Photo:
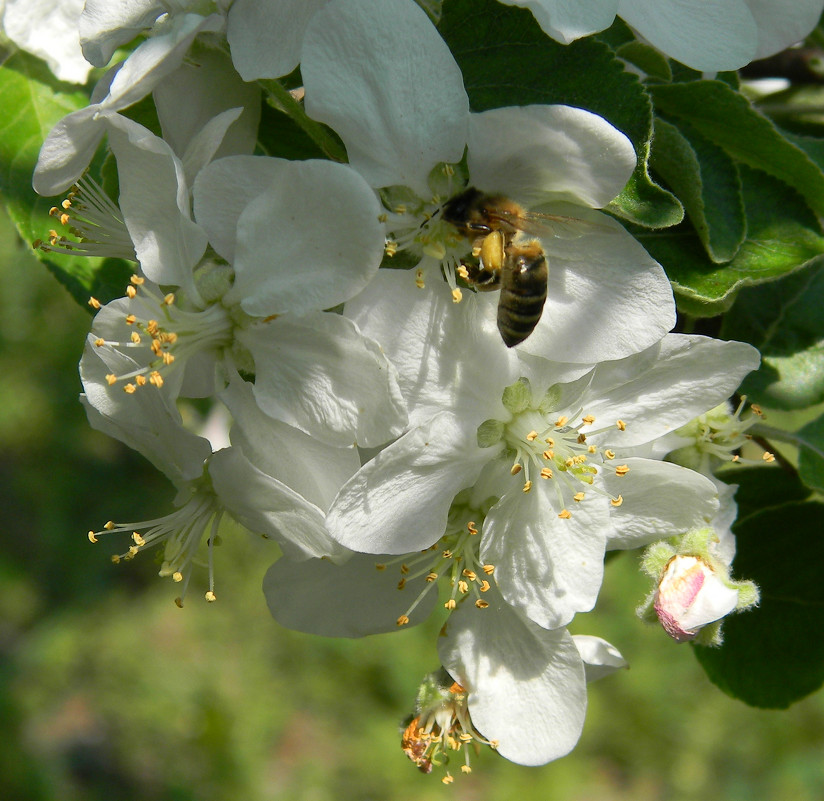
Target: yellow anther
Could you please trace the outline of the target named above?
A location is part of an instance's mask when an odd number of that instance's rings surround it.
[[[134,286],[128,286],[125,291],[126,296],[130,298],[131,299],[135,299],[137,292]]]
[[[493,574],[495,570],[495,566],[491,564],[485,564],[482,568],[484,573],[487,575],[491,575]]]
[[[769,452],[764,452],[762,456],[762,458],[765,462],[770,463],[775,461],[775,455]]]
[[[88,305],[94,309],[99,310],[102,305],[99,300],[91,296],[88,301]]]
[[[582,418],[582,422],[588,425],[594,424],[595,420],[594,416],[591,415],[587,415]]]
[[[94,345],[98,347],[105,345],[105,340],[102,338],[98,338],[94,340]]]
[[[480,609],[484,609],[489,607],[489,603],[481,599],[476,599],[475,604],[476,608]]]
[[[448,785],[454,782],[454,777],[453,777],[449,774],[445,775],[441,780],[443,784]]]
[[[760,417],[764,416],[762,408],[757,404],[752,404],[750,407],[752,413]]]
[[[624,431],[626,430],[626,424],[622,419],[621,421],[620,419],[616,421],[616,425],[619,430]]]
[[[382,563],[376,563],[375,567],[378,571],[382,571],[386,569],[386,564]]]
[[[545,443],[551,447],[554,447],[554,439],[550,437],[548,437],[544,439]]]
[[[387,256],[391,258],[397,253],[398,247],[398,243],[391,240],[387,240],[384,250]]]
[[[531,430],[526,436],[526,440],[530,442],[534,442],[533,441],[538,438],[538,432],[534,430]]]
[[[399,590],[403,590],[406,584],[406,580],[407,579],[404,578],[400,579],[397,585],[397,589]]]
[[[103,528],[106,530],[112,530],[116,528],[116,524],[112,521],[110,520],[105,524]]]
[[[157,371],[151,371],[149,378],[149,382],[153,385],[158,388],[162,387],[164,382],[161,374]]]
[[[430,572],[425,578],[426,582],[430,583],[437,580],[439,576],[436,572]]]
[[[583,492],[578,492],[573,496],[573,500],[577,502],[581,502],[585,497],[585,493]]]
[[[611,505],[615,507],[618,507],[622,505],[623,501],[623,499],[621,495],[619,495],[615,498],[610,500]]]
[[[616,475],[620,477],[624,476],[628,473],[630,469],[628,465],[620,465],[615,468]]]
[[[396,621],[396,625],[400,627],[409,624],[409,617],[406,615],[400,615]]]
[[[609,449],[605,449],[604,454],[605,458],[610,460],[614,459],[616,455],[615,452]]]
[[[550,461],[554,459],[554,451],[550,449],[545,450],[542,455],[544,459]]]
[[[738,454],[734,454],[731,461],[736,462],[740,461],[740,457]]]
[[[456,287],[457,288],[453,289],[451,294],[453,303],[460,303],[462,299],[462,293],[461,289]]]
[[[425,287],[424,276],[423,270],[419,269],[416,272],[416,278],[415,282],[417,288],[422,289]]]
[[[205,593],[205,597],[206,601],[211,603],[212,602],[216,601],[216,596],[214,592],[210,590]]]
[[[121,560],[121,556],[114,554],[116,555],[112,555],[111,560],[113,564],[119,564]]]
[[[527,480],[524,484],[522,492],[527,493],[531,490],[532,486],[532,484],[531,480]]]
[[[130,278],[130,283],[136,286],[140,286],[145,283],[145,279],[137,275],[132,275]]]
[[[174,599],[174,601],[175,605],[179,608],[183,608],[183,600],[180,596]]]
[[[475,581],[477,577],[475,572],[467,568],[462,570],[462,575],[469,579],[471,581]]]
[[[169,293],[164,296],[163,303],[168,306],[173,305],[175,301],[175,297],[174,293]]]
[[[586,440],[586,435],[582,433],[578,435],[577,440],[578,444],[583,444]]]
[[[451,611],[455,609],[457,604],[455,600],[454,599],[450,599],[443,605],[446,609]]]
[[[127,324],[128,325],[133,325],[136,321],[136,317],[134,314],[130,314],[126,316],[125,320]]]
[[[511,468],[510,471],[511,475],[516,475],[521,472],[522,468],[521,464],[516,462]]]
[[[137,388],[134,384],[129,383],[123,387],[124,391],[128,394],[134,394]]]
[[[141,375],[136,376],[135,383],[136,381],[137,386],[144,386],[147,382],[147,380],[145,376],[141,374]]]
[[[407,213],[407,206],[404,204],[398,204],[395,208],[395,213],[399,215],[402,215]]]
[[[467,594],[469,587],[468,583],[464,580],[458,580],[458,589],[461,594]]]
[[[478,531],[475,521],[469,521],[466,525],[468,532],[472,535],[477,535]]]
[[[175,583],[179,583],[184,579],[183,574],[179,571],[177,571],[172,574],[172,579]]]
[[[484,580],[480,583],[479,588],[480,592],[486,592],[490,589],[491,585],[490,584],[487,580]]]
[[[442,552],[442,556],[444,559],[448,559],[452,558],[453,554],[452,550],[447,549]]]
[[[540,474],[541,478],[545,479],[549,479],[553,477],[553,471],[549,468],[545,467],[541,469]]]
[[[160,326],[156,320],[149,320],[146,325],[146,329],[149,335],[153,337],[157,335],[160,330]]]
[[[145,545],[145,539],[137,532],[133,532],[132,539],[137,546],[141,547]]]
[[[472,772],[471,768],[470,766],[465,764],[466,765],[461,766],[461,770],[463,773],[468,774]],[[471,740],[471,736],[468,736],[467,742]]]
[[[456,271],[459,277],[465,280],[469,280],[469,273],[466,267],[462,263],[457,267]]]
[[[587,449],[588,453],[593,454],[597,453],[597,447],[593,445],[589,445]]]
[[[96,543],[99,541],[97,536],[96,536],[95,532],[89,530],[88,534],[88,538],[91,543]]]
[[[562,519],[569,519],[573,516],[572,515],[567,509],[563,509],[561,513],[558,514],[558,517]]]
[[[132,559],[136,556],[139,551],[138,547],[135,545],[131,545],[128,550],[128,554],[124,558],[128,559]]]
[[[409,571],[409,567],[405,564],[401,564],[400,571],[402,575],[408,575]]]
[[[567,416],[561,416],[554,423],[555,427],[561,427],[565,426],[569,419]]]
[[[140,334],[137,331],[133,331],[130,336],[130,339],[133,344],[140,344],[141,340]]]

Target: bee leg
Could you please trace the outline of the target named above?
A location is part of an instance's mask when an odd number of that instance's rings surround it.
[[[475,286],[478,291],[491,291],[500,288],[500,274],[487,269],[482,263],[468,262],[462,262],[461,265],[466,271],[466,280]]]

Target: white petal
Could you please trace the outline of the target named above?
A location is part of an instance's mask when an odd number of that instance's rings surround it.
[[[277,78],[292,72],[298,64],[304,34],[310,19],[317,10],[326,4],[329,0],[279,0],[275,4],[251,0],[235,0],[230,9],[227,21],[227,35],[235,66],[244,81],[255,81],[262,78]]]
[[[83,0],[6,0],[4,12],[0,6],[3,32],[21,48],[45,60],[51,70],[59,80],[82,84],[86,82],[91,67],[81,51],[78,24],[83,6]]]
[[[364,288],[377,271],[383,254],[384,236],[377,197],[359,175],[348,166],[326,161],[295,161],[277,160],[278,175],[268,189],[250,202],[239,217],[234,267],[236,276],[234,287],[224,298],[227,304],[239,302],[247,313],[260,317],[288,312],[298,314],[309,310],[330,308],[348,299]]]
[[[446,629],[446,637],[439,640],[439,653],[443,666],[468,692],[469,709],[473,724],[488,739],[497,741],[497,751],[507,759],[522,765],[540,765],[565,755],[575,746],[581,734],[586,710],[586,690],[583,664],[571,636],[563,629],[548,631],[522,618],[498,598],[492,597],[489,608],[480,610],[469,604],[463,604],[450,616]]]
[[[758,30],[758,44],[754,58],[764,58],[780,51],[804,39],[815,27],[824,9],[823,0],[786,0],[782,2],[775,0],[747,0],[747,4],[755,20]]]
[[[432,589],[410,614],[408,626],[413,626],[428,618],[438,599],[437,589],[427,584],[423,576],[408,581],[402,590],[398,590],[399,570],[389,567],[379,571],[375,565],[383,562],[380,556],[356,554],[343,564],[336,565],[327,560],[313,560],[297,563],[282,558],[271,567],[264,578],[263,591],[274,619],[288,628],[325,637],[357,637],[398,630],[397,618],[406,614],[420,593],[428,586]]]
[[[619,669],[628,667],[628,664],[616,647],[601,638],[590,635],[573,635],[573,639],[584,663],[587,683],[595,681],[614,672]]]
[[[333,448],[263,413],[255,402],[252,385],[236,376],[221,394],[235,421],[231,434],[232,445],[240,448],[249,461],[264,472],[291,487],[324,511],[328,509],[340,488],[359,469],[359,460],[355,448]]]
[[[587,412],[597,418],[593,428],[600,428],[620,418],[627,423],[626,431],[607,436],[610,447],[638,445],[676,429],[730,397],[746,374],[758,367],[760,359],[757,349],[745,343],[719,340],[692,335],[670,334],[649,350],[623,360],[599,365],[583,401]]]
[[[236,335],[252,354],[256,365],[255,396],[259,405],[267,414],[297,427],[330,444],[345,447],[357,443],[367,447],[377,446],[400,434],[406,422],[406,411],[394,370],[375,342],[362,335],[351,321],[332,313],[314,312],[301,317],[285,316],[255,325]]]
[[[508,415],[501,402],[502,391],[519,377],[516,355],[502,344],[494,320],[494,308],[490,309],[487,298],[466,291],[460,304],[454,304],[448,285],[440,280],[428,281],[424,290],[416,287],[414,272],[402,270],[381,270],[364,292],[346,304],[345,314],[356,322],[364,333],[377,341],[398,369],[401,388],[410,409],[410,419],[415,424],[429,419],[442,410],[459,410],[463,420],[476,426],[488,418],[504,418]]]
[[[304,559],[327,556],[340,559],[344,552],[330,537],[324,525],[323,512],[285,484],[267,475],[255,467],[234,447],[216,452],[209,463],[209,473],[220,502],[232,517],[252,532],[276,540],[286,555],[294,559]]]
[[[699,3],[689,0],[619,0],[617,13],[622,18],[652,45],[671,57],[699,71],[734,70],[744,65],[755,57],[757,42],[757,29],[745,0],[703,0]]]
[[[306,32],[300,67],[306,88],[305,102],[308,115],[331,126],[342,137],[351,163],[374,187],[405,184],[426,198],[429,194],[426,178],[436,163],[460,161],[466,141],[469,106],[460,71],[449,50],[424,12],[416,5],[405,0],[335,0],[316,14]]]
[[[528,206],[543,202],[564,201],[597,208],[607,205],[624,187],[636,165],[636,154],[629,139],[600,116],[582,109],[559,105],[534,105],[530,106],[495,109],[470,116],[468,163],[471,183],[481,191],[505,194]]]
[[[473,484],[485,463],[495,456],[494,449],[480,449],[475,443],[475,431],[466,427],[453,415],[442,413],[426,424],[415,428],[385,449],[363,467],[343,488],[328,514],[327,524],[332,535],[345,546],[360,552],[400,554],[428,548],[444,534],[449,510],[455,496],[460,490]]]
[[[527,352],[560,362],[593,363],[622,358],[656,344],[675,324],[675,307],[670,284],[662,267],[650,257],[640,244],[617,224],[602,215],[597,215],[598,224],[605,227],[585,229],[585,234],[577,239],[541,238],[548,259],[547,299],[542,316],[533,332],[519,348]],[[568,213],[568,207],[561,207],[561,213]]]
[[[495,578],[502,595],[510,605],[520,610],[533,621],[545,628],[556,628],[569,622],[576,613],[589,611],[595,603],[603,578],[603,559],[609,523],[603,504],[597,499],[574,505],[571,519],[559,519],[560,508],[554,509],[550,502],[555,488],[538,478],[529,493],[523,493],[521,485],[509,490],[486,516],[482,533],[481,560],[495,566]]]
[[[121,115],[113,115],[107,119],[110,145],[117,159],[120,185],[120,206],[143,271],[154,283],[185,287],[196,298],[191,271],[204,254],[207,243],[206,232],[190,219],[190,200],[181,163],[167,143],[142,126]]]
[[[619,0],[591,0],[583,4],[580,0],[499,0],[504,4],[524,7],[530,10],[545,33],[557,41],[567,45],[574,40],[608,28],[613,22]]]
[[[100,67],[106,66],[117,47],[133,40],[135,36],[152,26],[158,16],[166,11],[165,4],[159,0],[86,0],[79,23],[80,37],[85,57],[94,65]]]
[[[239,121],[229,129],[225,136],[218,139],[208,159],[202,159],[200,166],[204,166],[210,159],[236,154],[251,154],[255,147],[261,107],[260,88],[255,84],[244,83],[236,73],[228,56],[218,50],[204,49],[189,55],[181,65],[154,88],[153,95],[164,138],[179,157],[188,161],[187,152],[192,144],[202,133],[202,129],[215,118],[229,109],[242,109],[242,114]],[[186,173],[193,178],[197,170]]]
[[[207,231],[209,242],[216,252],[230,263],[234,263],[237,234],[237,224],[241,213],[251,201],[279,180],[282,173],[282,160],[263,156],[237,155],[218,159],[202,169],[194,180],[193,203],[195,217],[199,224]]]
[[[59,194],[69,188],[77,179],[89,164],[104,134],[104,127],[96,122],[96,116],[99,112],[98,105],[90,105],[65,116],[52,128],[41,148],[34,174],[33,187],[38,194],[48,196]]]
[[[706,527],[718,510],[717,492],[714,483],[695,471],[671,463],[644,459],[633,458],[622,461],[631,468],[625,476],[620,477],[603,468],[601,474],[604,488],[614,496],[621,495],[624,502],[618,507],[610,507],[614,531],[609,538],[608,548],[634,548],[658,540],[682,534],[692,529]]]
[[[82,398],[91,426],[115,438],[139,452],[176,484],[195,479],[202,474],[204,460],[212,453],[209,442],[183,428],[179,413],[165,392],[154,387],[144,387],[132,394],[125,393],[120,387],[109,386],[105,379],[107,372],[126,373],[136,368],[138,364],[128,357],[110,348],[99,348],[94,345],[94,337],[90,335],[80,363],[80,372],[85,392]]]

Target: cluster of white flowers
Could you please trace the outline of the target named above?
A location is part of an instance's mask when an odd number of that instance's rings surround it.
[[[181,583],[179,605],[206,555],[209,601],[215,600],[214,557],[224,515],[255,535],[275,540],[283,554],[267,573],[263,590],[274,617],[288,627],[328,636],[357,637],[421,622],[440,604],[448,616],[437,650],[449,681],[429,679],[403,747],[423,770],[468,742],[487,743],[518,764],[538,765],[566,754],[581,736],[588,681],[626,664],[616,649],[602,640],[567,633],[574,615],[594,608],[603,577],[605,552],[690,536],[704,543],[646,560],[649,571],[673,581],[671,559],[706,552],[700,575],[729,567],[733,492],[714,480],[707,460],[663,460],[668,451],[722,455],[740,446],[740,427],[722,442],[707,436],[739,421],[723,406],[712,421],[692,422],[726,402],[760,357],[750,345],[670,332],[676,320],[672,291],[663,269],[602,208],[620,193],[637,164],[633,144],[605,120],[579,107],[538,105],[471,112],[459,67],[429,18],[413,0],[236,0],[232,2],[88,1],[73,17],[83,55],[96,67],[106,67],[115,51],[141,33],[141,43],[100,77],[88,106],[61,119],[43,146],[33,185],[44,196],[72,190],[59,214],[81,238],[54,237],[45,247],[132,259],[136,273],[124,296],[97,309],[80,367],[90,424],[144,454],[178,489],[174,513],[140,522],[110,522],[88,537],[122,535],[125,560],[154,545],[163,548],[161,574]],[[503,2],[529,7],[548,34],[564,42],[605,28],[617,13],[650,42],[699,70],[728,69],[790,43],[811,28],[823,3],[716,2],[699,4],[607,0],[581,5],[541,0]],[[332,128],[349,160],[284,160],[256,152],[262,88],[300,63],[307,118]],[[756,599],[722,575],[722,603],[676,619],[662,591],[649,601],[678,639]],[[210,397],[231,412],[231,444],[218,448],[183,425],[178,400]],[[120,196],[110,199],[84,174],[104,138],[116,162]],[[123,113],[151,95],[162,137]],[[506,347],[506,327],[518,329],[521,345]],[[6,0],[6,30],[22,4]],[[413,269],[386,269],[400,253]],[[84,79],[82,69],[60,77]]]

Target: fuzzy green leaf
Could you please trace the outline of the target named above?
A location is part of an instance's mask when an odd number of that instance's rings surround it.
[[[803,427],[795,434],[799,439],[799,473],[805,485],[820,493],[824,493],[824,414]]]

